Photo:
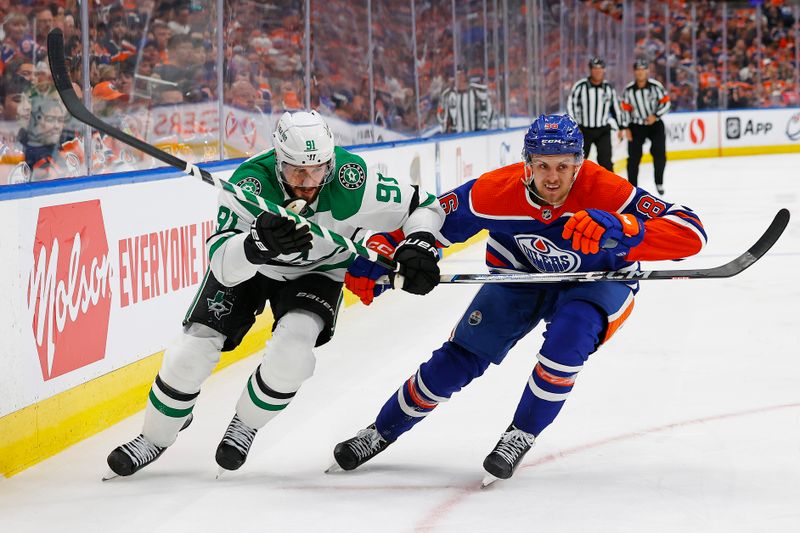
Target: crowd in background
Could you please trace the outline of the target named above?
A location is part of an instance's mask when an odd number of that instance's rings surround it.
[[[507,126],[509,117],[527,117],[532,113],[558,110],[564,81],[574,80],[559,49],[565,42],[557,37],[571,21],[568,10],[582,4],[608,29],[633,16],[636,55],[649,58],[678,110],[799,105],[797,81],[797,2],[771,0],[763,3],[672,0],[667,2],[576,0],[543,3],[545,12],[532,13],[527,0],[466,0],[454,3],[431,0],[374,0],[369,14],[366,3],[347,0],[313,0],[309,15],[303,1],[225,0],[221,22],[217,18],[217,0],[95,0],[89,7],[88,66],[83,58],[81,10],[77,0],[0,0],[0,184],[53,179],[94,173],[150,167],[156,163],[95,132],[87,143],[83,126],[69,117],[54,90],[47,61],[46,37],[51,28],[60,28],[64,34],[68,69],[76,89],[94,112],[126,131],[197,161],[249,155],[267,147],[255,133],[262,122],[270,130],[277,114],[310,106],[355,128],[353,139],[376,143],[390,132],[409,137],[452,131],[441,96],[468,90],[485,92],[489,97],[490,119],[475,121],[479,128]],[[585,68],[585,59],[597,53],[585,44],[570,50],[579,73]],[[237,133],[245,139],[242,149],[221,140]],[[220,116],[220,99],[227,110],[236,110]],[[223,58],[222,76],[218,76],[218,56]],[[531,51],[543,59],[532,62]]]

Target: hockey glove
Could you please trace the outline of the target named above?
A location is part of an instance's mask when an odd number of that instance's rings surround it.
[[[566,222],[562,234],[563,238],[572,240],[572,248],[585,254],[596,254],[602,248],[615,255],[622,257],[626,256],[631,249],[642,242],[645,229],[643,223],[633,215],[615,213],[594,209],[588,209],[577,212]]]
[[[398,276],[403,279],[401,288],[409,293],[423,295],[428,293],[439,283],[440,271],[438,265],[439,255],[435,243],[435,237],[429,232],[420,231],[408,235],[399,245],[393,258],[399,265]]]
[[[268,212],[262,212],[252,223],[249,234],[244,241],[244,249],[246,257],[252,264],[265,264],[279,255],[284,255],[304,252],[312,248],[312,236],[308,225],[297,225],[295,221],[291,219],[274,215]]]
[[[378,264],[359,256],[350,266],[345,275],[345,287],[359,297],[363,305],[370,305],[373,299],[389,288],[389,285],[376,285],[376,280],[389,273],[388,269]],[[366,247],[389,257],[394,253],[396,242],[389,234],[375,234],[367,240]]]

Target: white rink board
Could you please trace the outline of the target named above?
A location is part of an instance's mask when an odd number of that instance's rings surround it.
[[[525,130],[520,129],[483,136],[468,135],[440,141],[440,192],[445,192],[453,189],[464,183],[477,178],[482,174],[505,164],[510,164],[521,161],[521,152]]]
[[[697,112],[695,113],[669,113],[663,117],[665,128],[667,151],[678,151],[687,152],[720,149],[719,112]]]
[[[786,109],[748,110],[725,111],[720,113],[721,139],[721,147],[726,148],[737,148],[755,146],[793,145],[800,147],[800,108]]]
[[[0,416],[4,415],[119,368],[163,349],[166,342],[180,332],[180,322],[203,276],[207,257],[204,240],[215,230],[217,190],[190,177],[179,178],[35,197],[0,203],[6,219],[15,221],[17,231],[4,231],[3,250],[13,249],[18,268],[2,278],[2,291],[13,303],[4,310],[12,315],[0,321],[0,333],[6,348],[0,375]],[[81,343],[92,344],[93,338],[107,335],[107,344],[92,356]],[[73,238],[81,234],[81,251],[71,261]],[[104,233],[107,254],[95,254],[95,246]],[[95,361],[64,372],[83,357],[96,357]],[[102,291],[102,277],[111,296],[98,295],[94,300],[86,294]],[[93,268],[92,260],[107,261],[108,269]],[[71,315],[65,311],[64,301],[78,310]],[[104,300],[110,305],[105,313],[97,313]],[[44,254],[34,258],[35,240]],[[85,211],[70,216],[72,208],[87,207]],[[43,324],[37,340],[34,322]],[[30,285],[38,281],[38,289],[28,294]],[[87,213],[93,214],[89,222],[79,217]],[[57,241],[60,253],[52,253]],[[77,271],[69,275],[70,263]],[[56,267],[53,260],[65,262]],[[81,289],[81,278],[87,285]]]

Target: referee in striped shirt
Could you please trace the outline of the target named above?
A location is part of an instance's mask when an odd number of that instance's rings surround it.
[[[666,140],[664,122],[660,119],[671,109],[670,99],[663,85],[659,82],[649,77],[649,62],[644,59],[637,59],[634,64],[634,81],[627,85],[623,93],[621,106],[625,114],[623,130],[628,140],[628,155],[627,170],[629,183],[637,185],[639,165],[642,157],[642,147],[646,139],[650,139],[651,143],[650,153],[653,159],[655,183],[658,194],[664,195],[663,179],[666,162]]]
[[[567,111],[577,122],[584,137],[584,157],[588,158],[592,143],[596,145],[598,164],[613,172],[610,115],[619,123],[622,116],[616,91],[608,82],[604,80],[605,68],[605,61],[598,57],[592,57],[589,62],[590,76],[582,79],[575,83],[568,98]]]

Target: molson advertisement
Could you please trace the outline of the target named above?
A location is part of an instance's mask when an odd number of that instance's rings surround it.
[[[0,373],[0,416],[4,415],[129,364],[164,349],[181,331],[181,322],[208,265],[205,241],[214,232],[218,190],[191,178],[180,178],[35,197],[0,203],[4,215],[17,219],[10,227],[3,249],[16,248],[19,269],[3,279],[4,293],[11,295],[12,309],[5,308],[2,329],[6,360]]]

